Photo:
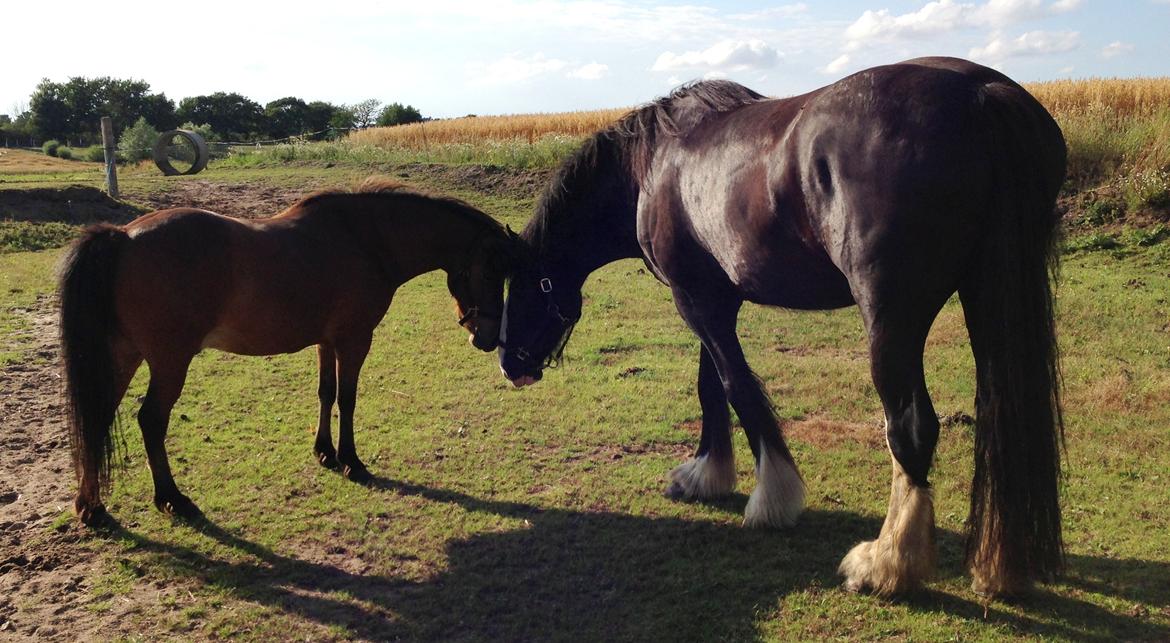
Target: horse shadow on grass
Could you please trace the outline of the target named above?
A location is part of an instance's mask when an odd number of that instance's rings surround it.
[[[286,612],[360,639],[647,640],[762,639],[756,623],[791,592],[810,590],[834,600],[847,600],[834,571],[842,554],[857,541],[874,536],[880,528],[880,520],[843,511],[808,510],[795,529],[779,532],[682,519],[543,508],[523,503],[480,499],[461,493],[375,477],[370,485],[375,492],[402,494],[526,521],[524,529],[480,534],[447,543],[447,570],[423,581],[351,573],[336,567],[285,556],[232,533],[204,517],[188,525],[251,560],[222,560],[188,548],[149,539],[113,524],[109,535],[134,544],[167,570],[254,603]],[[1041,588],[1018,611],[930,589],[899,602],[914,611],[1001,624],[1014,633],[1087,640],[1170,639],[1170,629],[1141,615],[1127,616]],[[1155,603],[1169,594],[1170,565],[1160,562],[1080,557],[1071,557],[1065,585],[1127,601]],[[962,538],[955,532],[938,530],[942,579],[961,575]],[[742,506],[743,498],[726,501]]]

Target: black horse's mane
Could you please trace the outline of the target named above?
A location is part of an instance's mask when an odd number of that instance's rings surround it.
[[[540,199],[534,215],[525,230],[524,237],[538,249],[550,240],[549,233],[552,223],[567,211],[566,205],[594,184],[598,173],[616,165],[628,174],[631,189],[642,182],[649,170],[660,136],[676,137],[686,135],[711,114],[725,112],[762,100],[766,97],[740,84],[726,80],[703,80],[682,85],[667,95],[630,111],[612,125],[589,138],[563,163]]]

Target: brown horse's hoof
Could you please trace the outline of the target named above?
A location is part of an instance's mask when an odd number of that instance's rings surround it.
[[[345,465],[342,471],[343,475],[348,479],[354,482],[365,484],[372,480],[372,476],[364,465],[359,463],[355,465]]]
[[[79,501],[75,503],[75,511],[80,522],[86,526],[91,528],[100,526],[104,524],[109,516],[103,503],[99,503],[92,505],[84,505]]]
[[[189,520],[200,519],[203,515],[200,509],[188,498],[180,493],[170,497],[156,497],[154,503],[158,510],[174,517]]]

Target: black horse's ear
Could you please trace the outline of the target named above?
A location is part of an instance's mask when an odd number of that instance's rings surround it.
[[[513,241],[519,241],[519,235],[513,231],[510,226],[505,225],[506,233],[509,239]]]

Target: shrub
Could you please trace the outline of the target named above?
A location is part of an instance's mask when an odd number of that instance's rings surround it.
[[[137,161],[150,158],[152,149],[159,136],[159,132],[147,122],[144,117],[140,117],[136,123],[123,131],[118,141],[118,153],[122,159],[130,161]]]
[[[80,157],[87,161],[94,162],[104,162],[105,158],[103,146],[99,145],[95,145],[86,148],[81,152]]]
[[[54,139],[50,139],[43,143],[42,148],[43,153],[49,156],[56,157],[61,144],[60,142]]]
[[[56,156],[61,159],[70,160],[73,158],[73,151],[70,147],[64,146],[59,146],[56,150]]]
[[[1126,210],[1126,204],[1122,201],[1118,199],[1106,197],[1089,203],[1085,208],[1083,218],[1084,223],[1092,225],[1101,225],[1115,222],[1123,218]]]

